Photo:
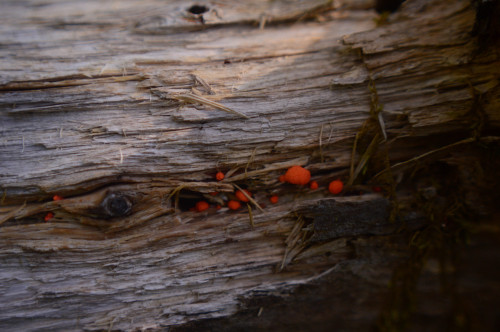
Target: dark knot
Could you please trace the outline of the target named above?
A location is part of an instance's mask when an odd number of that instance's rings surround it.
[[[132,208],[132,204],[130,200],[125,196],[121,194],[117,193],[109,193],[102,202],[101,205],[108,216],[112,217],[116,217],[123,216],[129,213]]]

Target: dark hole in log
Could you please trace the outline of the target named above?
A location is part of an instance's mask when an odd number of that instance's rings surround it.
[[[126,196],[116,193],[112,193],[108,195],[103,201],[102,206],[105,212],[111,217],[116,217],[123,216],[127,214],[131,211],[132,207],[132,203]]]
[[[182,211],[189,211],[190,209],[195,207],[196,203],[201,200],[205,200],[201,194],[197,192],[183,189],[179,192],[178,205],[177,207]]]
[[[208,11],[209,10],[206,6],[200,5],[194,4],[196,5],[192,5],[187,11],[193,14],[197,15],[202,14]]]
[[[376,0],[376,3],[375,8],[378,13],[387,12],[395,12],[404,1],[405,0]]]

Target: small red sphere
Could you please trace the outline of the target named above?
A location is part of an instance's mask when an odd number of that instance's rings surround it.
[[[269,199],[272,204],[274,204],[278,203],[278,199],[279,199],[277,195],[274,195],[269,198]]]
[[[337,194],[341,192],[343,188],[343,182],[339,180],[335,180],[331,182],[330,181],[329,187],[328,189],[330,193],[335,194]]]
[[[235,195],[239,200],[244,202],[248,202],[249,200],[243,193],[241,190],[238,190],[235,194]],[[252,196],[251,192],[245,189],[243,190],[248,196]]]
[[[293,184],[299,185],[303,185],[307,184],[310,180],[311,176],[310,171],[300,166],[293,166],[289,168],[285,174],[285,181],[290,183]]]
[[[222,181],[223,180],[225,176],[224,177],[224,173],[220,172],[219,171],[216,175],[216,179],[219,181]]]
[[[313,190],[319,189],[318,188],[319,186],[317,182],[316,181],[312,181],[310,184],[310,189]]]
[[[237,201],[233,200],[230,200],[227,204],[228,208],[232,210],[239,210],[237,209],[241,208],[241,203]]]
[[[58,201],[63,199],[63,197],[58,195],[54,195],[53,197],[53,201]]]
[[[195,207],[196,211],[201,212],[207,210],[209,208],[209,204],[205,201],[198,201]]]
[[[54,213],[50,212],[49,212],[45,215],[44,219],[46,223],[47,222],[53,218],[54,217]]]

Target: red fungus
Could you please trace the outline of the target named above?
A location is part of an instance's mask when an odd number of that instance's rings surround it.
[[[241,203],[237,201],[233,200],[230,200],[227,204],[228,208],[232,210],[236,210],[240,208],[241,208]]]
[[[218,181],[222,181],[223,180],[225,176],[224,177],[224,173],[223,173],[219,171],[218,173],[217,171],[216,178]]]
[[[318,188],[319,186],[317,182],[316,181],[312,181],[310,184],[310,189],[313,190],[319,189]]]
[[[53,196],[53,201],[58,201],[63,199],[63,197],[56,194],[56,195]]]
[[[201,212],[208,209],[209,208],[209,204],[205,201],[198,201],[195,207],[196,211]]]
[[[241,190],[238,190],[235,194],[236,197],[241,201],[245,202],[249,202],[249,200],[244,194]],[[243,190],[248,196],[252,196],[251,192],[245,189]]]
[[[216,196],[220,193],[216,192],[210,192],[209,194],[212,196]]]
[[[330,183],[328,189],[330,193],[335,194],[337,194],[341,192],[343,188],[343,182],[339,180],[335,180],[331,182]]]
[[[221,205],[216,205],[216,210],[220,210],[221,209]]]
[[[281,175],[279,178],[280,183],[281,182],[285,182],[286,180],[285,179],[285,175]]]
[[[287,171],[284,177],[285,177],[285,181],[290,183],[292,184],[303,185],[307,184],[310,180],[311,176],[310,171],[300,166],[291,166]]]
[[[54,213],[53,212],[49,212],[45,215],[44,219],[46,223],[47,222],[53,218],[54,217]]]
[[[277,195],[274,195],[269,198],[269,199],[272,204],[276,204],[277,203],[279,198],[278,197]]]

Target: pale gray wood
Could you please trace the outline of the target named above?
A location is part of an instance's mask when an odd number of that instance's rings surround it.
[[[498,80],[500,68],[498,58],[490,54],[477,56],[473,37],[474,9],[468,1],[408,0],[386,25],[377,26],[368,2],[315,1],[201,2],[211,9],[205,16],[205,26],[187,14],[185,1],[35,1],[27,2],[5,1],[0,5],[0,188],[3,194],[0,214],[0,326],[4,330],[48,330],[157,329],[194,320],[226,316],[237,311],[240,299],[257,292],[274,293],[313,281],[332,270],[354,250],[344,237],[309,247],[288,247],[285,241],[299,221],[294,213],[330,195],[323,188],[337,176],[347,177],[355,134],[370,115],[370,78],[375,82],[394,162],[403,161],[442,145],[405,147],[404,138],[425,138],[431,135],[468,131],[472,122],[468,117],[475,100],[471,87],[484,94],[484,116],[491,127],[500,126]],[[169,195],[181,185],[201,195],[214,191],[233,193],[232,182],[249,185],[260,204],[267,204],[262,213],[253,207],[253,228],[247,213],[211,209],[202,213],[174,211]],[[134,202],[131,215],[107,220],[92,214],[111,191],[126,195]],[[278,178],[289,166],[306,165],[323,189],[316,192],[280,184]],[[247,120],[220,110],[169,100],[169,93],[192,93],[194,88],[205,97],[249,116]],[[220,183],[214,181],[214,173],[238,168],[239,172]],[[280,203],[272,206],[266,202],[270,193],[280,194]],[[56,216],[48,223],[42,223],[43,215],[52,210]],[[207,82],[215,94],[210,95],[194,76]],[[342,198],[362,203],[375,197]],[[62,201],[50,201],[54,193],[68,198]],[[278,273],[285,259],[289,266]],[[386,275],[379,284],[389,282]]]

